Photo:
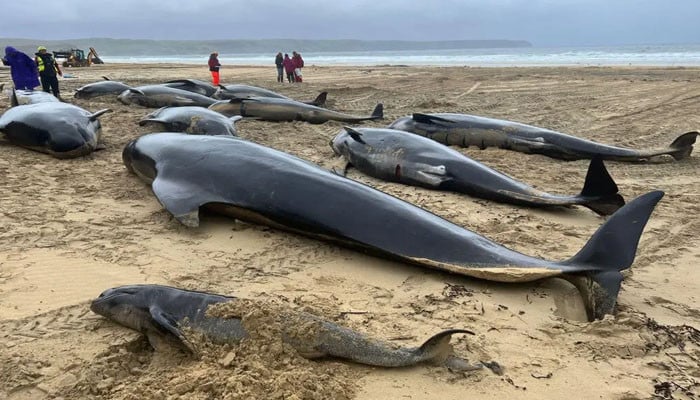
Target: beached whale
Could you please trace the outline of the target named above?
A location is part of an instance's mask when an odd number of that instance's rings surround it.
[[[189,91],[161,85],[147,85],[128,89],[124,91],[118,96],[118,100],[124,104],[136,104],[144,107],[155,108],[185,106],[196,106],[207,107],[217,102],[214,99]]]
[[[200,80],[192,79],[180,79],[176,80],[171,80],[161,85],[171,87],[196,93],[200,94],[207,97],[211,97],[220,90],[219,88],[208,83]]]
[[[347,162],[362,172],[380,179],[434,189],[452,191],[501,202],[531,206],[557,206],[582,205],[601,215],[609,215],[624,205],[624,199],[618,193],[618,187],[607,171],[602,161],[596,158],[590,164],[583,189],[580,194],[572,196],[554,195],[536,189],[512,178],[435,141],[408,132],[392,129],[364,128],[353,128],[347,127],[332,140],[331,145],[335,153],[344,157]]]
[[[115,97],[131,87],[123,82],[113,81],[106,77],[103,77],[103,81],[96,82],[85,85],[77,89],[74,95],[75,98],[82,99],[90,99],[103,96],[112,95]]]
[[[16,106],[9,109],[0,118],[0,130],[8,141],[16,145],[52,155],[58,158],[73,158],[88,154],[98,148],[101,132],[101,124],[97,117],[112,110],[107,109],[92,113],[75,105],[59,102],[48,102]]]
[[[122,325],[143,333],[157,351],[167,343],[186,348],[196,354],[197,350],[189,339],[193,334],[219,344],[236,344],[249,337],[240,316],[232,317],[214,316],[217,305],[231,303],[241,311],[241,315],[249,314],[251,307],[269,307],[274,318],[281,326],[281,339],[295,348],[302,357],[313,359],[329,356],[353,361],[362,364],[385,367],[404,367],[424,363],[440,363],[452,370],[469,371],[487,366],[496,372],[498,365],[491,362],[471,365],[464,359],[454,355],[449,344],[451,336],[458,333],[474,334],[468,330],[458,329],[445,330],[433,336],[417,348],[395,348],[386,343],[371,339],[357,332],[311,314],[243,299],[158,285],[131,285],[108,289],[90,304],[92,311]]]
[[[388,126],[390,128],[408,131],[437,141],[444,144],[466,147],[475,146],[480,148],[495,147],[532,154],[540,154],[554,158],[568,160],[590,159],[596,157],[606,160],[625,161],[643,161],[662,155],[669,155],[678,160],[689,157],[699,132],[695,131],[686,133],[676,138],[667,149],[638,150],[607,145],[546,129],[515,122],[462,114],[443,113],[429,114],[415,113],[411,116],[401,117]]]
[[[191,134],[216,135],[229,135],[236,136],[236,130],[235,123],[243,118],[239,116],[227,117],[215,111],[206,108],[195,106],[185,106],[183,107],[164,107],[149,114],[139,122],[139,126],[154,125],[161,127],[163,131],[176,132],[185,132]]]
[[[38,90],[17,90],[13,89],[10,100],[11,100],[11,106],[25,105],[43,103],[56,103],[61,101],[56,97],[50,93]]]
[[[331,120],[350,123],[372,120],[383,119],[383,105],[379,102],[370,116],[354,116],[318,107],[288,99],[261,97],[252,97],[245,99],[235,99],[219,101],[208,107],[213,110],[228,116],[239,115],[245,118],[279,122],[288,121],[305,121],[314,124],[321,124]]]
[[[654,191],[635,199],[612,215],[577,254],[568,260],[552,261],[526,255],[510,249],[411,204],[355,181],[340,176],[291,155],[234,137],[196,136],[174,133],[157,133],[143,136],[127,144],[122,155],[125,166],[150,185],[159,202],[183,225],[198,227],[200,206],[244,220],[287,230],[411,263],[467,276],[503,282],[526,282],[549,277],[559,277],[571,281],[581,292],[590,318],[599,318],[614,311],[622,279],[621,271],[630,267],[634,260],[640,237],[646,223],[663,192]]]
[[[254,97],[265,97],[278,98],[292,100],[291,98],[267,89],[259,87],[239,84],[234,84],[230,85],[220,85],[221,90],[218,91],[214,97],[221,100],[240,99],[244,99]],[[303,103],[321,107],[326,103],[328,93],[324,91],[319,94],[313,101],[304,101]]]

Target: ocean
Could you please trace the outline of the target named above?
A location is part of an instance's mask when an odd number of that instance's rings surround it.
[[[303,49],[281,49],[289,53],[294,50],[301,52],[307,65],[361,65],[372,66],[383,65],[500,67],[507,66],[700,66],[700,44],[686,44],[682,45],[639,45],[596,47],[538,47],[516,48],[401,51],[326,52],[307,52]],[[108,63],[169,63],[206,64],[209,54],[165,56],[112,57],[108,56],[101,57]],[[273,65],[275,54],[222,54],[218,55],[222,65]]]

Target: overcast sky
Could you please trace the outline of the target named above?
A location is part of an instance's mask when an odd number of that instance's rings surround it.
[[[700,0],[433,0],[427,1],[369,0],[93,0],[0,0],[3,18],[0,28],[0,37],[15,37],[45,39],[61,39],[95,37],[146,39],[351,39],[448,40],[475,39],[515,39],[528,40],[536,46],[645,44],[666,43],[700,43]]]

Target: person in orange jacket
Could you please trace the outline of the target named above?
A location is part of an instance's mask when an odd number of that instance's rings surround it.
[[[220,77],[219,72],[221,64],[219,63],[218,56],[218,52],[213,52],[210,56],[208,63],[210,71],[212,75],[212,82],[214,86],[218,86],[220,83]]]

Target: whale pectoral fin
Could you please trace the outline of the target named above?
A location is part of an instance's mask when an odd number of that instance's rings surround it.
[[[352,139],[362,144],[366,144],[366,143],[362,138],[362,133],[350,127],[346,126],[342,127],[349,135]]]
[[[202,204],[197,195],[199,189],[191,187],[185,182],[181,182],[176,179],[170,179],[159,171],[158,175],[152,184],[152,189],[155,195],[164,208],[169,212],[180,222],[184,225],[190,227],[199,227],[199,208]]]
[[[193,100],[185,97],[177,96],[174,98],[179,102],[188,104],[193,105],[194,105],[197,103]]]
[[[346,177],[348,169],[352,167],[352,165],[349,161],[348,163],[342,155],[338,159],[330,169],[330,171],[339,176],[341,176]]]
[[[181,341],[186,345],[186,339],[184,335],[178,326],[179,324],[175,318],[161,309],[160,307],[156,306],[151,306],[149,310],[151,317],[156,327],[160,329],[162,333],[167,333],[171,334]]]
[[[88,117],[90,121],[94,121],[100,116],[106,113],[112,112],[112,110],[108,108],[109,109],[103,109],[96,112],[92,114]]]
[[[421,164],[416,166],[416,179],[425,185],[436,188],[445,183],[453,180],[453,178],[447,174],[447,168],[443,165],[437,165]]]

